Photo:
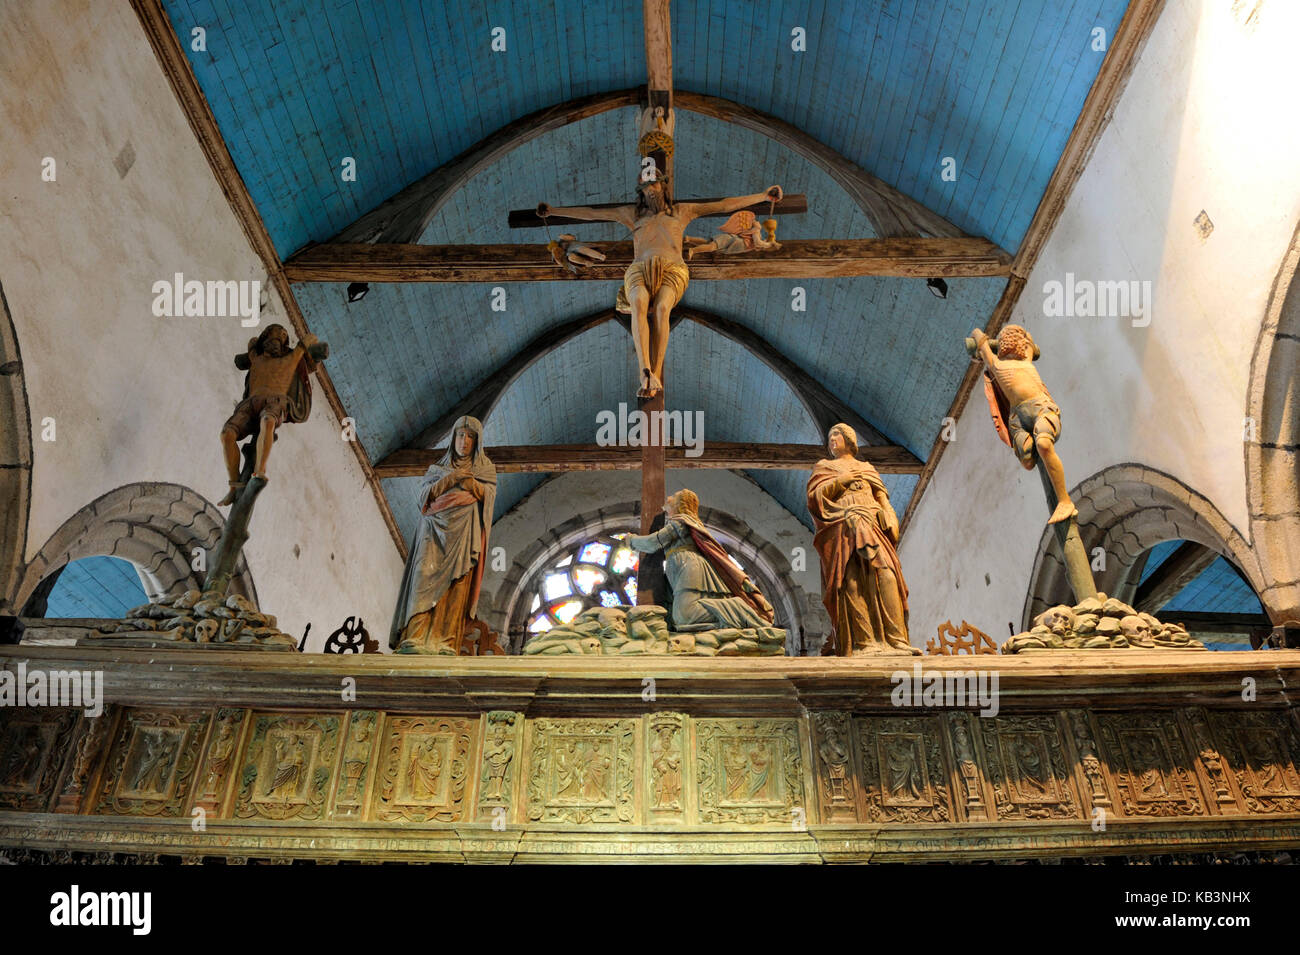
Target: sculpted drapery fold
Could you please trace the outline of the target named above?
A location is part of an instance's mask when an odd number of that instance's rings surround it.
[[[448,452],[426,472],[419,493],[422,515],[411,544],[390,633],[390,645],[400,652],[456,654],[469,623],[476,615],[497,487],[496,469],[483,449],[481,421],[466,415],[456,422]]]

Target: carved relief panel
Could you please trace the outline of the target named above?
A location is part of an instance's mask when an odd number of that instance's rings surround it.
[[[359,817],[362,813],[373,774],[372,765],[377,747],[379,713],[372,711],[354,711],[349,718],[340,771],[335,793],[333,816],[345,818]]]
[[[717,823],[768,824],[797,825],[807,817],[807,797],[804,787],[797,721],[781,719],[736,720],[699,719],[695,722],[700,821]]]
[[[602,823],[627,823],[633,821],[635,813],[634,784],[634,761],[637,720],[561,719],[537,719],[529,725],[527,801],[527,818],[533,822]]]
[[[57,782],[64,755],[68,750],[80,711],[61,708],[15,708],[4,713],[4,722],[0,724],[0,809],[43,811],[49,806],[52,792]]]
[[[260,817],[276,820],[292,819],[313,820],[322,818],[337,753],[342,717],[337,714],[286,714],[260,713],[253,716],[251,733],[240,776],[235,815],[239,818]]]
[[[96,814],[175,816],[184,814],[187,798],[193,783],[199,751],[209,718],[208,712],[126,709],[118,728],[105,773],[103,787]]]
[[[977,721],[985,756],[989,780],[993,788],[997,819],[1077,819],[1082,815],[1073,786],[1071,770],[1055,720],[1052,716],[984,717]]]
[[[848,713],[835,711],[822,711],[812,713],[811,727],[813,734],[812,744],[819,793],[820,820],[827,823],[854,822],[858,817],[857,771],[852,736],[852,721]]]
[[[223,708],[214,713],[213,724],[209,732],[208,743],[200,768],[193,805],[208,813],[219,814],[228,806],[247,711],[240,708]]]
[[[1160,816],[1199,815],[1205,813],[1199,783],[1192,768],[1193,762],[1184,744],[1174,712],[1157,712],[1147,713],[1103,713],[1097,715],[1103,746],[1112,769],[1121,813],[1134,816]]]
[[[109,739],[119,708],[114,704],[105,705],[98,717],[81,716],[76,732],[72,759],[54,808],[56,812],[79,813],[97,781],[94,773],[106,759]]]
[[[478,723],[478,719],[390,716],[386,722],[375,800],[374,817],[380,821],[455,822],[466,818],[465,799]]]
[[[657,712],[646,718],[645,769],[644,779],[648,823],[672,823],[685,821],[685,779],[686,763],[684,750],[686,733],[685,716],[679,713]]]
[[[931,716],[872,717],[856,719],[862,762],[863,793],[867,822],[950,822],[954,819],[950,793],[949,773],[941,746],[941,717]]]
[[[486,716],[478,802],[480,818],[494,821],[509,819],[509,809],[514,800],[515,782],[522,744],[523,715],[509,711],[491,711]]]
[[[1300,752],[1295,735],[1282,712],[1264,711],[1231,711],[1211,714],[1216,739],[1222,741],[1224,756],[1241,794],[1246,811],[1256,813],[1300,813],[1300,773],[1296,772]]]

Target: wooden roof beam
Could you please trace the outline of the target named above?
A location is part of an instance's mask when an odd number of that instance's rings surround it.
[[[641,470],[641,447],[586,444],[538,446],[494,446],[487,450],[499,473],[546,473],[579,471]],[[822,445],[740,443],[708,441],[701,444],[699,456],[689,456],[687,447],[666,447],[666,467],[670,469],[760,469],[809,470],[828,453]],[[424,474],[429,466],[443,458],[446,447],[427,449],[404,448],[389,455],[374,467],[380,478],[418,477]],[[875,465],[882,474],[917,474],[924,465],[905,448],[887,445],[860,448],[861,457]]]
[[[324,244],[308,247],[285,262],[285,273],[291,282],[371,283],[557,281],[620,281],[632,259],[631,242],[597,243],[608,258],[601,264],[578,270],[576,275],[556,266],[545,244],[505,245]],[[915,278],[1008,276],[1011,271],[1011,257],[985,238],[891,238],[784,241],[779,249],[744,255],[706,254],[690,262],[691,280],[762,278],[810,279],[861,276],[887,276]]]

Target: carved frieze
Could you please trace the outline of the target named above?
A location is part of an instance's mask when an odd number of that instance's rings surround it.
[[[79,710],[65,708],[32,707],[8,709],[0,726],[0,809],[43,811],[48,807],[79,716]]]
[[[363,812],[372,774],[372,763],[376,747],[379,714],[374,711],[355,711],[349,716],[346,742],[343,747],[343,754],[334,803],[334,815],[340,817],[359,817]]]
[[[465,799],[478,723],[477,719],[410,716],[390,716],[386,722],[375,800],[374,818],[380,821],[457,822],[466,817]]]
[[[867,822],[952,822],[953,818],[948,771],[940,743],[942,730],[939,715],[862,718],[856,721],[862,758],[862,779]]]
[[[209,718],[206,711],[134,709],[124,710],[110,754],[101,794],[95,813],[100,814],[178,816],[184,814],[188,795],[193,784],[199,751]]]
[[[986,716],[978,720],[989,780],[993,788],[997,819],[1075,819],[1082,816],[1072,782],[1072,775],[1056,722],[1052,716]]]
[[[275,820],[316,820],[322,817],[337,754],[342,716],[338,714],[301,714],[258,713],[253,716],[251,733],[240,773],[235,815],[239,818],[258,817]]]
[[[1192,761],[1181,736],[1176,715],[1171,712],[1156,711],[1145,713],[1097,713],[1103,747],[1112,770],[1121,813],[1130,816],[1159,816],[1203,815],[1205,811],[1199,783],[1192,768]]]
[[[1300,751],[1294,731],[1283,714],[1275,710],[1234,710],[1214,713],[1210,717],[1216,739],[1221,741],[1224,756],[1241,794],[1246,811],[1253,813],[1300,813],[1300,774],[1296,769]]]
[[[631,823],[635,815],[634,782],[634,756],[637,721],[629,719],[539,719],[530,724],[529,763],[527,773],[527,818],[533,822],[600,823]]]
[[[1240,807],[1229,769],[1217,741],[1220,735],[1210,724],[1207,712],[1201,707],[1186,707],[1181,712],[1192,748],[1196,755],[1203,792],[1220,813],[1234,813],[1240,811]]]
[[[798,728],[796,720],[774,719],[740,720],[702,719],[695,722],[700,821],[715,823],[768,824],[799,825],[807,819],[807,798],[804,790]]]

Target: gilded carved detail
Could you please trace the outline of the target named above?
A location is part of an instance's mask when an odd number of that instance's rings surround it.
[[[734,720],[701,719],[696,722],[697,758],[700,821],[719,823],[734,822],[745,824],[797,824],[808,810],[803,782],[797,721],[780,719]]]
[[[1239,788],[1246,811],[1254,813],[1300,813],[1300,773],[1296,772],[1300,751],[1295,734],[1282,714],[1277,711],[1238,711],[1214,713],[1211,718],[1216,738],[1222,742],[1224,755]]]
[[[867,819],[872,822],[952,822],[953,818],[948,773],[940,742],[942,729],[939,716],[902,716],[859,719],[857,724],[862,761],[863,790]]]
[[[120,724],[105,773],[105,779],[96,814],[175,816],[183,815],[187,795],[193,785],[199,750],[209,717],[208,712],[127,709]]]
[[[684,757],[685,718],[682,714],[659,712],[651,715],[648,720],[648,739],[646,769],[647,808],[651,821],[676,821],[684,815]]]
[[[1051,716],[983,717],[979,722],[989,778],[992,785],[998,819],[1077,819],[1081,814],[1071,782],[1071,773],[1055,720]]]
[[[1111,765],[1121,811],[1124,815],[1147,816],[1176,816],[1205,814],[1199,784],[1191,768],[1192,762],[1181,737],[1176,716],[1168,711],[1151,713],[1099,714],[1097,718],[1104,747]]]
[[[42,811],[47,808],[61,768],[63,754],[67,752],[78,715],[75,709],[37,708],[14,709],[5,714],[5,722],[0,727],[0,809]]]
[[[465,799],[477,720],[461,718],[413,717],[401,716],[387,719],[376,792],[374,816],[379,821],[456,822],[465,818]]]
[[[635,811],[633,766],[637,720],[572,719],[568,720],[538,719],[531,724],[527,794],[527,817],[533,822],[604,823],[628,823],[633,821]]]
[[[857,788],[851,736],[851,719],[848,713],[832,711],[814,712],[812,722],[815,733],[813,742],[820,790],[821,819],[826,822],[853,821],[857,820]]]
[[[238,818],[261,817],[276,820],[294,819],[313,820],[323,818],[326,796],[337,753],[342,716],[335,714],[255,714],[240,779],[235,814]]]

